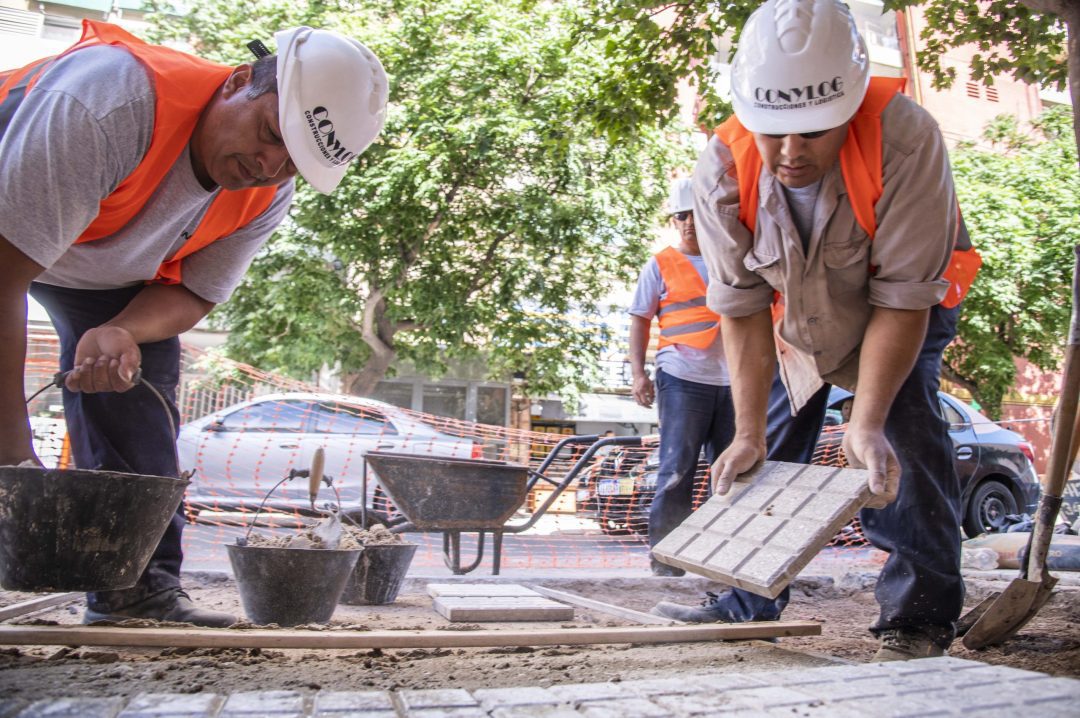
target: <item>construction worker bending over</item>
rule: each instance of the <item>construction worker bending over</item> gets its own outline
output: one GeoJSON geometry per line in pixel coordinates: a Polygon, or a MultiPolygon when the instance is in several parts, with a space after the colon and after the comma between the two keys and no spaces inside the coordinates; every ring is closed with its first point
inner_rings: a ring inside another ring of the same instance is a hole
{"type": "MultiPolygon", "coordinates": [[[[174,424],[179,422],[174,399],[180,370],[180,335],[231,294],[254,255],[288,212],[297,171],[320,192],[332,192],[346,172],[348,162],[370,144],[382,128],[388,81],[378,59],[360,43],[328,31],[298,28],[275,34],[279,53],[231,68],[162,47],[145,44],[114,25],[85,21],[81,41],[61,55],[0,75],[0,253],[0,450],[0,465],[36,462],[23,394],[27,292],[47,309],[61,340],[61,369],[68,372],[63,402],[77,467],[176,477],[175,442],[165,410],[145,389],[127,394],[136,370],[170,399],[174,424]]],[[[231,615],[197,608],[180,586],[182,513],[177,512],[137,585],[131,590],[89,593],[85,620],[150,618],[222,627],[235,621],[231,615]]]]}
{"type": "MultiPolygon", "coordinates": [[[[659,465],[656,490],[649,514],[649,544],[654,546],[689,516],[693,509],[694,480],[702,448],[710,465],[729,444],[734,433],[734,412],[720,331],[720,317],[705,305],[708,275],[699,247],[695,228],[691,179],[684,178],[673,181],[668,210],[679,233],[679,247],[667,247],[649,260],[642,271],[629,312],[631,317],[629,358],[633,375],[633,393],[637,403],[647,408],[657,399],[660,425],[659,465]],[[655,385],[645,370],[645,358],[653,318],[657,316],[660,329],[655,385]]],[[[651,559],[651,568],[654,575],[681,576],[686,572],[651,559]]]]}
{"type": "MultiPolygon", "coordinates": [[[[869,469],[870,487],[880,508],[864,510],[860,518],[868,540],[890,554],[875,587],[881,615],[870,630],[881,639],[876,661],[941,655],[953,639],[965,592],[960,572],[959,483],[953,467],[951,445],[937,399],[942,352],[954,337],[959,305],[980,261],[963,234],[946,150],[940,131],[927,113],[901,93],[903,79],[869,77],[868,51],[846,6],[836,0],[768,0],[747,21],[732,67],[734,116],[718,128],[700,158],[694,175],[695,213],[701,246],[710,274],[708,306],[723,316],[723,336],[737,416],[735,438],[711,469],[715,492],[726,494],[734,478],[765,458],[809,464],[823,423],[831,383],[855,392],[854,404],[842,447],[851,466],[869,469]]],[[[670,617],[695,621],[775,620],[787,602],[787,591],[775,601],[737,590],[708,598],[701,609],[661,603],[654,610],[670,617]]]]}

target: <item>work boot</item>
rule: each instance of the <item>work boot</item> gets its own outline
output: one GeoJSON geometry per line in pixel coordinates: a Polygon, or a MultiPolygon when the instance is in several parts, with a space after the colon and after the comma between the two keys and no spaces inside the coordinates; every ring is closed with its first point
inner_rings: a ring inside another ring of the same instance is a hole
{"type": "Polygon", "coordinates": [[[651,557],[651,571],[654,576],[680,577],[685,575],[686,571],[684,569],[675,567],[662,563],[651,557]]]}
{"type": "Polygon", "coordinates": [[[700,607],[687,606],[665,601],[658,602],[649,612],[653,614],[680,621],[694,623],[734,622],[729,611],[721,608],[719,602],[720,596],[712,592],[706,592],[706,596],[700,607]]]}
{"type": "Polygon", "coordinates": [[[940,657],[945,655],[945,649],[924,633],[914,629],[888,629],[880,632],[880,647],[870,662],[881,662],[898,661],[925,658],[940,657]]]}
{"type": "Polygon", "coordinates": [[[109,613],[100,613],[89,608],[84,612],[83,623],[87,624],[99,621],[121,622],[132,619],[150,619],[160,621],[189,623],[197,626],[208,627],[227,627],[237,622],[237,618],[228,613],[198,608],[183,589],[175,588],[154,595],[139,602],[109,613]]]}

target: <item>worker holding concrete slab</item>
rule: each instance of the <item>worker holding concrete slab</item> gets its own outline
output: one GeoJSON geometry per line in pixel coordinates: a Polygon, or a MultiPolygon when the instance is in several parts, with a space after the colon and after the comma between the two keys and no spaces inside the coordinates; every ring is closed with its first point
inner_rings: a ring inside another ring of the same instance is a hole
{"type": "MultiPolygon", "coordinates": [[[[695,475],[702,450],[711,464],[729,444],[734,432],[734,413],[720,332],[720,317],[705,306],[707,270],[698,245],[693,212],[693,196],[690,178],[679,178],[673,182],[667,209],[679,233],[679,245],[665,248],[647,262],[641,273],[630,310],[629,357],[634,380],[633,393],[637,403],[648,408],[657,400],[660,425],[659,464],[656,491],[649,510],[649,543],[653,547],[692,513],[695,475]],[[645,371],[645,360],[653,317],[658,320],[660,330],[655,383],[645,371]]],[[[686,571],[651,559],[652,574],[664,576],[681,576],[686,571]]]]}
{"type": "MultiPolygon", "coordinates": [[[[190,329],[218,303],[227,299],[256,253],[288,212],[297,172],[320,192],[331,193],[346,174],[350,160],[361,153],[381,131],[388,91],[387,75],[373,53],[360,43],[333,32],[304,27],[278,32],[276,58],[258,43],[255,62],[234,67],[212,63],[169,48],[147,44],[115,25],[85,21],[81,41],[63,53],[0,76],[0,260],[0,465],[37,464],[24,399],[24,373],[28,292],[47,309],[60,338],[64,409],[78,468],[177,477],[175,396],[180,374],[180,333],[190,329]],[[142,390],[130,392],[139,375],[163,395],[164,407],[142,390]]],[[[86,620],[146,618],[224,627],[235,620],[229,614],[197,608],[180,586],[181,534],[185,522],[181,505],[133,589],[89,593],[86,620]]]]}
{"type": "MultiPolygon", "coordinates": [[[[965,592],[960,572],[959,485],[952,463],[952,448],[937,399],[942,352],[954,337],[960,304],[980,263],[962,227],[944,140],[930,115],[902,94],[903,79],[870,77],[867,49],[846,6],[836,0],[768,0],[747,20],[732,67],[734,116],[718,128],[699,160],[693,179],[698,233],[710,275],[708,306],[723,316],[723,336],[737,417],[734,441],[711,468],[715,492],[725,494],[735,478],[766,458],[809,464],[823,424],[830,384],[856,392],[843,447],[850,465],[867,469],[878,509],[863,510],[860,518],[868,540],[890,554],[875,588],[881,614],[871,630],[882,641],[875,661],[941,655],[953,639],[965,592]]],[[[786,591],[775,601],[737,589],[707,599],[702,609],[662,603],[654,610],[676,619],[696,621],[775,620],[788,600],[786,591]]]]}

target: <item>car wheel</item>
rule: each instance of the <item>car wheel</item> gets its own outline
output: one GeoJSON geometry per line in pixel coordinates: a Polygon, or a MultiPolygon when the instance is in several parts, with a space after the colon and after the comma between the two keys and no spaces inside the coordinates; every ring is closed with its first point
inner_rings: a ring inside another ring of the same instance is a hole
{"type": "Polygon", "coordinates": [[[1017,513],[1017,502],[1010,489],[1002,483],[994,480],[988,480],[979,484],[970,497],[963,522],[963,528],[968,537],[974,537],[982,533],[999,531],[1005,524],[1005,516],[1017,513]]]}

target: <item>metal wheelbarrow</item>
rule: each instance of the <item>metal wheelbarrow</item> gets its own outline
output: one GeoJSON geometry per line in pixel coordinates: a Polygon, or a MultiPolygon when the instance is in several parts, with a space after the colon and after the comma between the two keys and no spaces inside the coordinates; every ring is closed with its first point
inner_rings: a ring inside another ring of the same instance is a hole
{"type": "Polygon", "coordinates": [[[362,475],[362,496],[367,496],[368,462],[376,472],[378,481],[405,520],[390,527],[393,532],[443,532],[444,561],[455,575],[463,575],[476,569],[483,560],[486,533],[491,532],[493,540],[493,576],[500,573],[503,535],[509,533],[521,533],[532,527],[592,460],[597,451],[606,446],[641,446],[642,437],[600,437],[596,435],[569,436],[554,446],[537,469],[511,462],[477,459],[465,459],[375,451],[366,453],[362,475]],[[530,490],[541,480],[555,487],[543,503],[524,523],[509,526],[505,524],[523,504],[530,490]],[[567,445],[590,445],[559,481],[544,474],[567,445]],[[477,532],[477,556],[468,566],[461,566],[461,536],[463,532],[477,532]]]}

